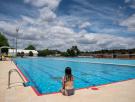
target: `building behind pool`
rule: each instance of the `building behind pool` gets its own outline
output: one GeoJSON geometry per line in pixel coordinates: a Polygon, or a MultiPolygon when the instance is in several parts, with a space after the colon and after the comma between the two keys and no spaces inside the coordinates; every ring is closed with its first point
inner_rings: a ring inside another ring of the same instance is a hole
{"type": "MultiPolygon", "coordinates": [[[[38,56],[38,51],[34,50],[29,50],[17,49],[17,53],[22,53],[23,52],[25,56],[29,56],[29,52],[32,52],[33,54],[33,56],[38,56]]],[[[14,49],[9,49],[8,52],[9,55],[14,56],[15,56],[16,52],[16,50],[14,49]]]]}

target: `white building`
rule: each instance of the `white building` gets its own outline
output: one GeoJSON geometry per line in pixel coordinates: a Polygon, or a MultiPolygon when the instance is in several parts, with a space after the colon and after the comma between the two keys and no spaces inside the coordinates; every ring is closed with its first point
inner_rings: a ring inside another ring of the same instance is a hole
{"type": "MultiPolygon", "coordinates": [[[[29,52],[31,51],[33,54],[33,56],[37,56],[38,55],[38,51],[34,50],[28,50],[17,49],[17,53],[18,53],[24,52],[25,55],[29,55],[29,52]]],[[[10,56],[15,56],[16,52],[16,50],[14,49],[9,49],[8,52],[8,54],[12,55],[10,56]]]]}

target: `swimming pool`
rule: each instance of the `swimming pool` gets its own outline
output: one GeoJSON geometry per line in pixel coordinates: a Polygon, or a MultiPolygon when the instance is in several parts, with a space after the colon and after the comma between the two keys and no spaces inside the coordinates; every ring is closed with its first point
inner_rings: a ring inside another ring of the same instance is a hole
{"type": "Polygon", "coordinates": [[[27,84],[33,87],[41,94],[45,94],[50,93],[59,92],[61,87],[62,87],[61,80],[64,75],[64,71],[67,66],[72,68],[72,70],[74,78],[74,85],[75,89],[85,88],[87,87],[101,85],[119,81],[131,79],[135,78],[135,60],[127,60],[111,59],[107,59],[87,58],[48,58],[36,57],[34,58],[16,58],[14,61],[23,74],[26,76],[29,81],[27,84]]]}

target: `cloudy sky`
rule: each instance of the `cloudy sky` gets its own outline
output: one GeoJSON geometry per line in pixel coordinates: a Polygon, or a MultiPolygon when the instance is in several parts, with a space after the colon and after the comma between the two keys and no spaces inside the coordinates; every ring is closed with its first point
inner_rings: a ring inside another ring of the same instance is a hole
{"type": "Polygon", "coordinates": [[[19,28],[18,41],[18,48],[24,48],[28,45],[31,44],[35,45],[37,49],[43,49],[47,48],[52,49],[65,50],[73,45],[78,45],[79,49],[87,51],[92,50],[126,48],[135,48],[135,0],[0,0],[0,31],[4,33],[9,40],[11,46],[15,45],[16,28],[19,28]]]}

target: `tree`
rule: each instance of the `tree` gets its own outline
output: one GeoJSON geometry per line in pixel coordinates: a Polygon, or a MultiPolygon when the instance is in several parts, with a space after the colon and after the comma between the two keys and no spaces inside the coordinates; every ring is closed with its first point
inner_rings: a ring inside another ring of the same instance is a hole
{"type": "Polygon", "coordinates": [[[67,49],[67,56],[73,56],[71,57],[78,56],[80,53],[80,51],[77,46],[73,46],[69,49],[67,49]]]}
{"type": "Polygon", "coordinates": [[[31,50],[29,53],[29,56],[33,56],[33,52],[31,50]]]}
{"type": "Polygon", "coordinates": [[[3,46],[9,46],[9,44],[7,39],[0,31],[0,47],[3,46]]]}
{"type": "Polygon", "coordinates": [[[43,50],[38,51],[38,56],[45,56],[49,55],[49,50],[47,49],[43,50]]]}
{"type": "Polygon", "coordinates": [[[26,50],[35,50],[36,49],[33,45],[29,45],[29,46],[24,49],[26,50]]]}
{"type": "Polygon", "coordinates": [[[72,46],[71,50],[72,49],[74,51],[75,55],[76,56],[80,54],[80,51],[77,46],[72,46]]]}
{"type": "Polygon", "coordinates": [[[9,46],[9,44],[7,39],[0,31],[0,47],[3,46],[9,46]]]}
{"type": "MultiPolygon", "coordinates": [[[[0,47],[3,46],[9,46],[8,40],[0,31],[0,47]]],[[[6,48],[4,48],[0,51],[3,53],[8,53],[8,49],[6,48]]]]}
{"type": "Polygon", "coordinates": [[[69,56],[67,52],[61,52],[61,56],[65,56],[65,57],[69,56]]]}
{"type": "Polygon", "coordinates": [[[61,52],[57,50],[53,50],[46,49],[42,50],[39,50],[38,52],[38,56],[49,56],[47,55],[55,56],[57,54],[61,54],[61,52]]]}

